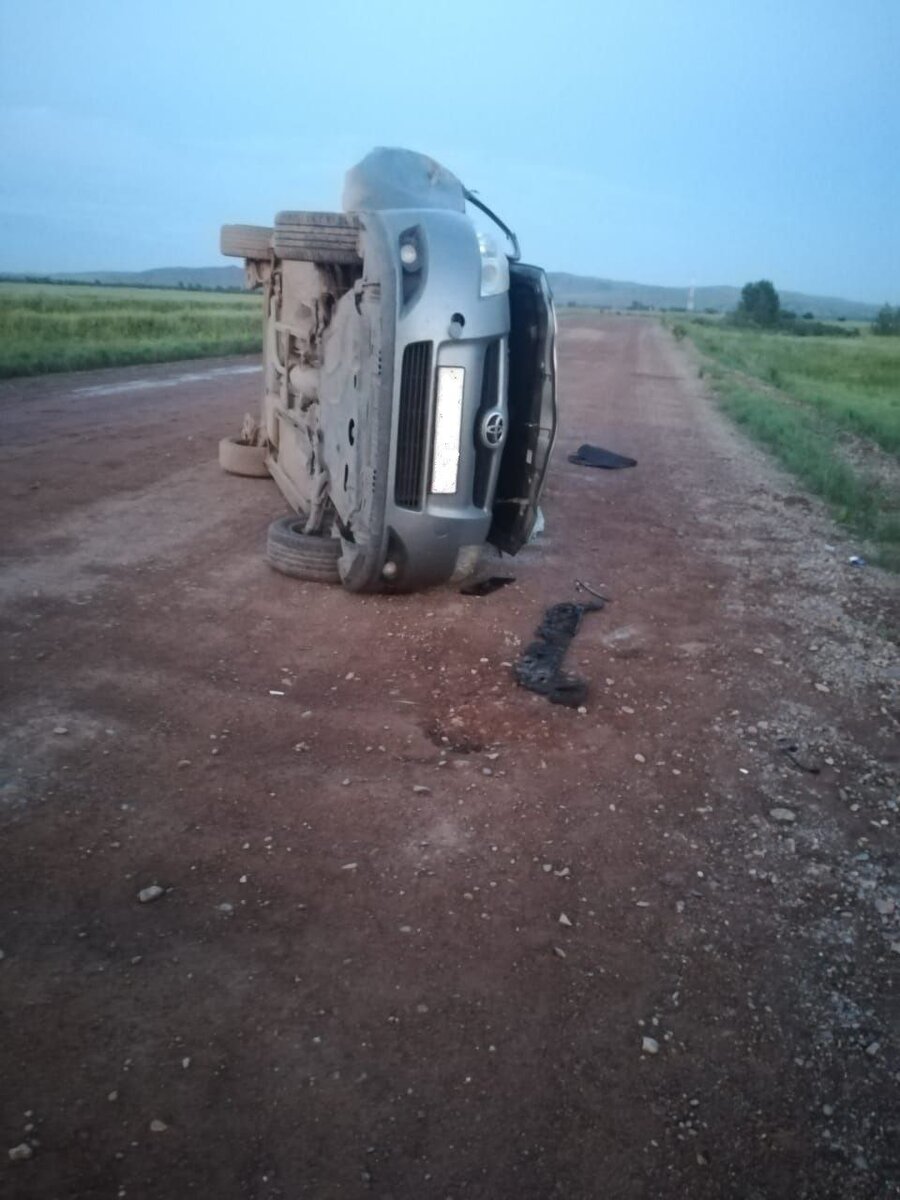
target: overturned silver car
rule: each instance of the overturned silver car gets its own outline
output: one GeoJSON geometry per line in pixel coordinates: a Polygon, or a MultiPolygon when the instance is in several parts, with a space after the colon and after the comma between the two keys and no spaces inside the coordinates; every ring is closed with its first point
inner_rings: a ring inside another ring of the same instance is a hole
{"type": "Polygon", "coordinates": [[[240,438],[223,440],[219,460],[237,474],[271,474],[294,512],[270,526],[267,553],[273,567],[302,578],[339,582],[352,591],[414,590],[446,581],[487,543],[514,555],[532,534],[556,427],[556,321],[544,271],[521,263],[514,234],[449,172],[426,155],[380,148],[347,173],[342,213],[281,212],[273,228],[227,225],[221,231],[221,252],[246,259],[248,284],[264,291],[264,386],[260,419],[246,423],[240,438]]]}

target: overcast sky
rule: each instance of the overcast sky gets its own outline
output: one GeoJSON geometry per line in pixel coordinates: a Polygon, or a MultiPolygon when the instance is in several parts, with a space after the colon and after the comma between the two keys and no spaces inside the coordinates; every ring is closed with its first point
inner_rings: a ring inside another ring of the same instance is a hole
{"type": "Polygon", "coordinates": [[[874,301],[900,301],[900,138],[897,107],[900,28],[899,0],[678,0],[555,0],[451,0],[320,0],[258,0],[0,0],[0,270],[40,272],[218,264],[218,226],[223,222],[268,223],[279,208],[336,209],[344,170],[374,145],[401,145],[425,151],[445,163],[518,229],[525,258],[551,269],[662,284],[719,284],[770,276],[779,287],[874,301]]]}

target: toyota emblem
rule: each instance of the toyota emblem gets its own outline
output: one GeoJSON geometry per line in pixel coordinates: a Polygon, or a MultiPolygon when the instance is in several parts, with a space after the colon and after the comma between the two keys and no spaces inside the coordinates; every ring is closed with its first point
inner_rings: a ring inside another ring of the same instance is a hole
{"type": "Polygon", "coordinates": [[[483,416],[481,427],[481,434],[484,445],[490,449],[496,449],[503,443],[505,435],[505,418],[503,412],[498,410],[492,410],[483,416]]]}

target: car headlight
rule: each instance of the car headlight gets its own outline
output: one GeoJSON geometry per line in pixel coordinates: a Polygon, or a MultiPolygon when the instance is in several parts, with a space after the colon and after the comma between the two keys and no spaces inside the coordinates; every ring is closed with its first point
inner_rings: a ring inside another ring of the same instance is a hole
{"type": "Polygon", "coordinates": [[[488,234],[478,233],[478,242],[481,259],[481,280],[480,293],[483,298],[504,293],[509,290],[509,264],[506,255],[498,247],[494,239],[488,234]]]}
{"type": "Polygon", "coordinates": [[[413,227],[401,233],[399,245],[399,255],[403,269],[410,273],[420,271],[423,265],[423,257],[419,227],[413,227]]]}

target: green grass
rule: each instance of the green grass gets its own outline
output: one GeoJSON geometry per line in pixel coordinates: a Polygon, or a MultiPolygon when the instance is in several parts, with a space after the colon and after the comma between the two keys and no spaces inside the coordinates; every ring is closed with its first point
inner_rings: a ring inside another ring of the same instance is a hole
{"type": "Polygon", "coordinates": [[[853,532],[871,542],[878,562],[900,571],[900,338],[878,338],[865,331],[858,339],[830,338],[799,338],[708,323],[699,324],[682,316],[666,323],[682,327],[704,357],[704,368],[725,412],[790,470],[808,489],[828,502],[835,516],[853,532]]]}
{"type": "Polygon", "coordinates": [[[70,287],[0,282],[0,378],[99,367],[255,352],[261,348],[261,309],[258,295],[76,286],[70,287]]]}
{"type": "Polygon", "coordinates": [[[786,335],[703,326],[682,322],[699,349],[724,365],[774,385],[816,411],[834,427],[869,439],[891,454],[900,453],[900,339],[882,338],[864,334],[857,339],[829,338],[796,338],[786,335]]]}

